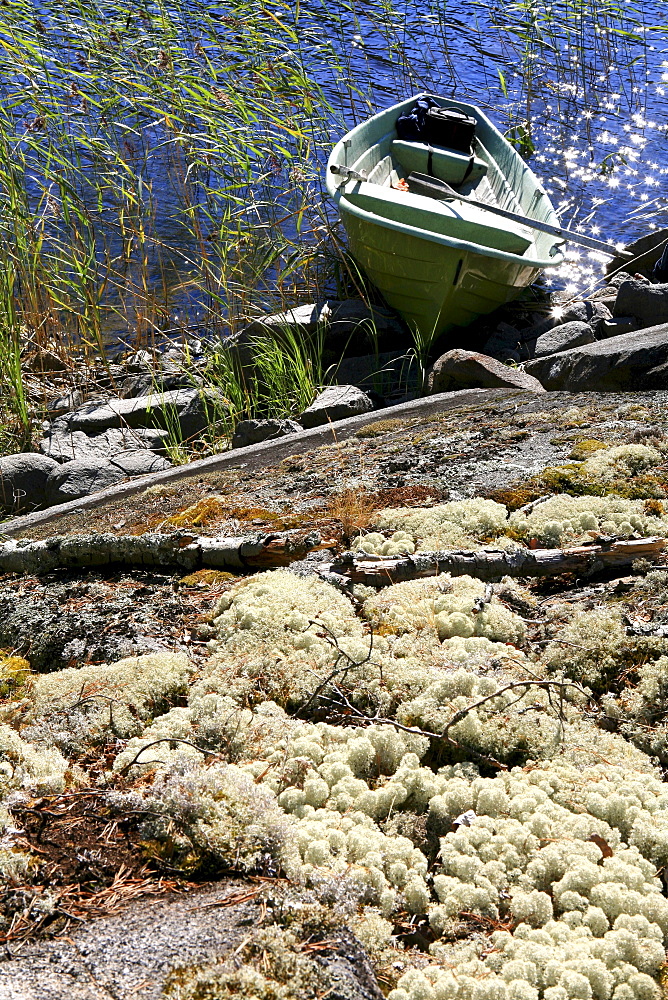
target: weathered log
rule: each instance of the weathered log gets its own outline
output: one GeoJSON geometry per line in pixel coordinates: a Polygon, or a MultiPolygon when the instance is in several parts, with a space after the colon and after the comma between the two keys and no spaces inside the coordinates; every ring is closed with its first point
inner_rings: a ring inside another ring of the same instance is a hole
{"type": "Polygon", "coordinates": [[[319,565],[319,571],[324,578],[340,585],[344,581],[380,587],[400,582],[449,573],[454,576],[467,575],[486,581],[499,581],[503,576],[520,577],[539,577],[572,573],[582,576],[588,576],[608,568],[629,565],[636,559],[656,556],[666,546],[666,539],[657,537],[623,540],[618,539],[565,549],[534,549],[500,550],[489,548],[473,551],[453,551],[419,552],[412,555],[385,557],[373,557],[368,554],[346,553],[334,561],[319,565]]]}
{"type": "Polygon", "coordinates": [[[181,531],[168,534],[150,532],[140,535],[115,535],[111,533],[96,533],[87,535],[57,536],[38,541],[24,540],[8,540],[0,545],[0,572],[10,572],[40,574],[60,568],[92,568],[113,565],[152,567],[174,567],[191,572],[201,568],[214,568],[224,570],[255,570],[285,566],[312,551],[332,545],[332,541],[324,541],[318,531],[306,532],[296,530],[277,533],[248,535],[240,537],[198,536],[181,531]]]}

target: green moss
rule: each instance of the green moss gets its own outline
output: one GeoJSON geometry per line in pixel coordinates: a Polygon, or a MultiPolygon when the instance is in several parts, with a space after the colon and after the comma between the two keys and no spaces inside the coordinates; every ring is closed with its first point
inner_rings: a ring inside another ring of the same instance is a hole
{"type": "Polygon", "coordinates": [[[228,572],[210,569],[202,569],[182,577],[180,582],[185,585],[190,587],[203,586],[213,587],[238,579],[235,575],[228,572]]]}
{"type": "MultiPolygon", "coordinates": [[[[548,466],[537,476],[505,491],[498,491],[492,496],[496,500],[501,500],[502,495],[511,495],[523,490],[530,494],[529,500],[546,493],[565,493],[575,496],[605,496],[614,495],[629,499],[641,499],[652,498],[660,500],[668,496],[668,485],[664,479],[653,473],[644,473],[631,477],[622,475],[605,480],[587,473],[584,462],[576,462],[557,466],[548,466]]],[[[511,506],[507,500],[503,500],[507,507],[511,506]]]]}
{"type": "Polygon", "coordinates": [[[589,457],[594,452],[599,450],[608,448],[610,446],[602,441],[594,439],[584,439],[576,442],[570,453],[569,458],[578,461],[582,461],[589,457]]]}
{"type": "Polygon", "coordinates": [[[19,697],[25,692],[30,683],[31,669],[30,663],[22,657],[4,653],[0,653],[0,698],[19,697]]]}

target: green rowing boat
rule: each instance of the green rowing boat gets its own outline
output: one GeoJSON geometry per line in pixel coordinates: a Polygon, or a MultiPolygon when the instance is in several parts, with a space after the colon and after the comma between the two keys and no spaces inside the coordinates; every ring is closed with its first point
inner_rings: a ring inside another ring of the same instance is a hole
{"type": "Polygon", "coordinates": [[[464,326],[517,297],[545,267],[558,265],[564,259],[559,247],[565,238],[533,228],[532,224],[558,230],[559,222],[548,197],[533,172],[477,106],[433,96],[438,105],[463,112],[476,120],[474,156],[446,148],[397,138],[396,119],[415,104],[419,94],[388,109],[357,126],[335,145],[328,163],[326,187],[337,204],[352,254],[391,306],[399,312],[420,338],[427,341],[454,326],[464,326]],[[498,217],[501,209],[514,219],[498,217]]]}

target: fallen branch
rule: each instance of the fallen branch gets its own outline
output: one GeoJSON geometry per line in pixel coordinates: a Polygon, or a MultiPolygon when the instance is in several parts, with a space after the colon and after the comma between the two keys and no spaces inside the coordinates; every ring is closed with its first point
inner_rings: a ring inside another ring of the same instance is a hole
{"type": "Polygon", "coordinates": [[[323,539],[318,531],[306,532],[296,530],[277,533],[252,535],[239,537],[197,536],[182,531],[169,534],[150,532],[140,535],[115,535],[111,533],[52,537],[41,541],[9,540],[0,545],[0,572],[10,572],[40,574],[60,568],[102,567],[113,564],[147,567],[174,567],[191,572],[204,568],[227,570],[265,569],[285,566],[315,550],[331,546],[334,542],[323,539]]]}
{"type": "Polygon", "coordinates": [[[454,576],[467,575],[486,581],[499,581],[503,576],[520,577],[539,577],[572,573],[582,576],[588,576],[609,568],[629,565],[639,558],[658,555],[666,545],[666,538],[651,537],[625,540],[618,539],[565,549],[519,549],[510,551],[487,548],[475,551],[458,551],[419,552],[412,555],[383,557],[347,552],[333,562],[321,564],[318,570],[324,578],[338,584],[363,583],[377,588],[400,582],[449,573],[454,576]]]}

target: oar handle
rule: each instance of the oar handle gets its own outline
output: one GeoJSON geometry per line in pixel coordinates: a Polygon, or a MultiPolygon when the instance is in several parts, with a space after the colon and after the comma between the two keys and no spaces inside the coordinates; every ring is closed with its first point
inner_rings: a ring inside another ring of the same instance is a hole
{"type": "Polygon", "coordinates": [[[367,176],[365,172],[361,172],[347,166],[339,164],[330,164],[330,172],[334,174],[339,175],[347,179],[351,179],[361,181],[367,181],[367,176]]]}

